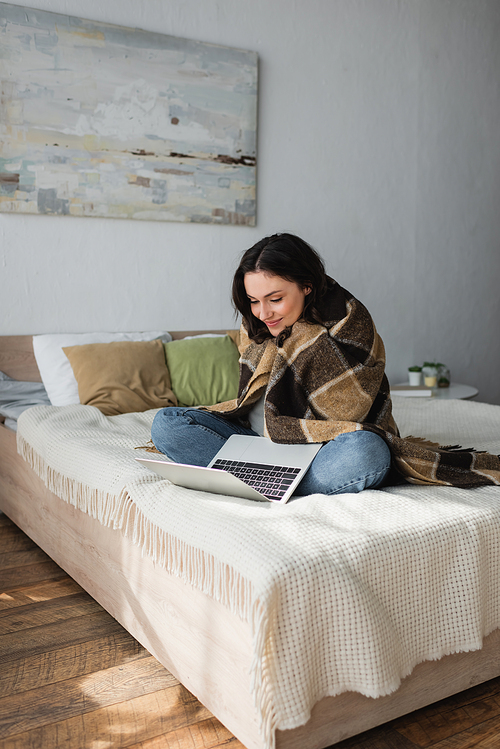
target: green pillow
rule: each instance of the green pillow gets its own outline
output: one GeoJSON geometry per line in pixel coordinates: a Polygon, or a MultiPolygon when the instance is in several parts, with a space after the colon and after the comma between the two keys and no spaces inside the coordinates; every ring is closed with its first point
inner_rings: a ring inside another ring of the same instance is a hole
{"type": "Polygon", "coordinates": [[[237,396],[239,377],[239,352],[230,335],[215,337],[200,337],[176,340],[164,344],[165,352],[171,383],[171,387],[181,406],[211,405],[238,397],[237,396]]]}

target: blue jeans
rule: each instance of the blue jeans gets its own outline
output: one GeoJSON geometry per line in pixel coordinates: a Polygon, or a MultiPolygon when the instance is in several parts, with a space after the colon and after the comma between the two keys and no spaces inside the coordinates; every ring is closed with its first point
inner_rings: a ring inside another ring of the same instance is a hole
{"type": "MultiPolygon", "coordinates": [[[[370,488],[377,488],[383,483],[390,470],[391,460],[389,448],[381,437],[369,431],[357,431],[339,435],[336,439],[324,444],[317,454],[294,494],[296,495],[354,493],[370,488]]],[[[192,465],[207,466],[226,440],[233,434],[257,435],[254,431],[244,426],[238,421],[231,421],[218,414],[191,408],[168,407],[161,410],[155,416],[151,432],[153,443],[159,451],[169,456],[173,461],[192,465]]]]}

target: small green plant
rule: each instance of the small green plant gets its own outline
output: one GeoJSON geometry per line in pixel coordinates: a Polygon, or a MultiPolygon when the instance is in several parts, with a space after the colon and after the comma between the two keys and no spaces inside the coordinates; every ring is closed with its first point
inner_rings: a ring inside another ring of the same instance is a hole
{"type": "Polygon", "coordinates": [[[410,366],[408,369],[408,371],[413,372],[420,372],[422,371],[422,367],[418,366],[410,366]]]}
{"type": "Polygon", "coordinates": [[[431,362],[424,362],[423,367],[426,368],[438,369],[445,366],[444,364],[437,362],[439,363],[431,362]]]}

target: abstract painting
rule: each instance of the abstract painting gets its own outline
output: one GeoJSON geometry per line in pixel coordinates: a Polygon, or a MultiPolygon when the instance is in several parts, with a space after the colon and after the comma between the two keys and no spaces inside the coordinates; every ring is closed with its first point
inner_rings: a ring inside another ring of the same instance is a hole
{"type": "Polygon", "coordinates": [[[254,226],[256,217],[257,54],[247,51],[0,3],[0,208],[1,212],[195,222],[254,226]]]}

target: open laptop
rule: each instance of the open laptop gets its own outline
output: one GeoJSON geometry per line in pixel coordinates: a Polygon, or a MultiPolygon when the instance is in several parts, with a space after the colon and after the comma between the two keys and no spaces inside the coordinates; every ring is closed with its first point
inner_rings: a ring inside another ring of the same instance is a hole
{"type": "Polygon", "coordinates": [[[174,463],[162,458],[137,457],[136,460],[161,476],[180,486],[188,488],[254,500],[286,503],[295,490],[321,446],[321,443],[292,445],[277,444],[264,437],[241,435],[232,435],[206,468],[197,466],[174,463]]]}

